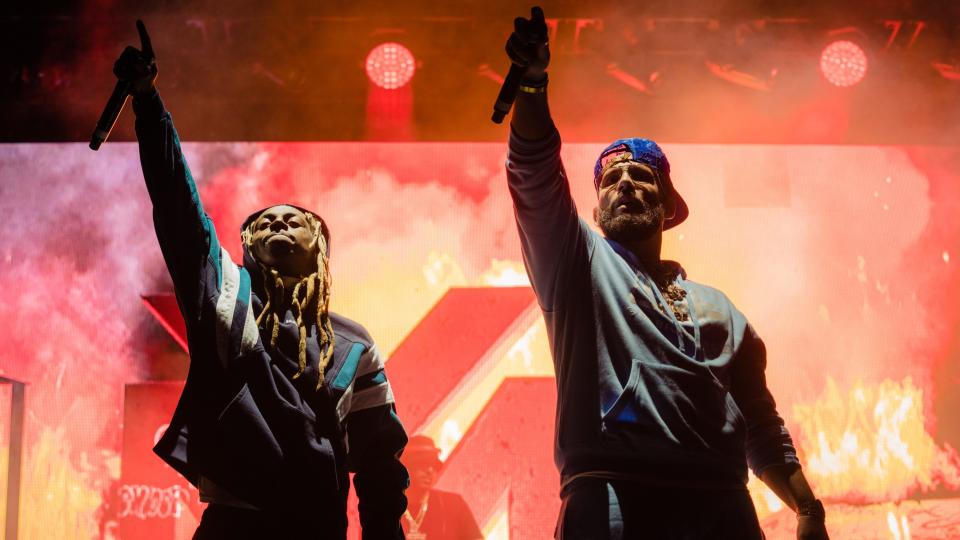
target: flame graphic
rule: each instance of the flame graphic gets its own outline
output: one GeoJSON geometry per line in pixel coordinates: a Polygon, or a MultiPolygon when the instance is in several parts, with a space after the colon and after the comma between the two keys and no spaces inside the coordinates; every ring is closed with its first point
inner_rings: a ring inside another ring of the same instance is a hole
{"type": "Polygon", "coordinates": [[[529,277],[523,264],[515,261],[493,259],[488,270],[480,277],[480,283],[487,286],[501,287],[520,286],[530,286],[529,277]]]}
{"type": "Polygon", "coordinates": [[[19,525],[20,538],[42,538],[50,540],[99,537],[98,511],[102,508],[106,486],[101,479],[105,476],[114,479],[119,478],[119,458],[116,454],[100,456],[105,459],[99,464],[110,470],[101,470],[85,453],[81,453],[80,463],[74,464],[70,458],[72,450],[64,429],[60,428],[55,430],[45,429],[25,459],[24,478],[21,494],[19,525]]]}
{"type": "Polygon", "coordinates": [[[901,500],[917,492],[926,492],[941,486],[951,489],[960,488],[960,459],[954,449],[948,445],[939,446],[924,428],[923,391],[908,377],[900,381],[885,380],[873,387],[857,381],[847,392],[842,392],[834,381],[828,378],[825,392],[812,403],[795,405],[793,409],[794,437],[804,456],[806,474],[820,497],[855,503],[867,503],[901,500]]]}

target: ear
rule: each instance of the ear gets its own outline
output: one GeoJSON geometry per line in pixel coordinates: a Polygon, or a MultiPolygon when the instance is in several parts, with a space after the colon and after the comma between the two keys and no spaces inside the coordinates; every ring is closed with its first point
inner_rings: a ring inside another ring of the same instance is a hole
{"type": "Polygon", "coordinates": [[[593,219],[595,224],[599,225],[599,207],[595,206],[592,211],[593,219]]]}

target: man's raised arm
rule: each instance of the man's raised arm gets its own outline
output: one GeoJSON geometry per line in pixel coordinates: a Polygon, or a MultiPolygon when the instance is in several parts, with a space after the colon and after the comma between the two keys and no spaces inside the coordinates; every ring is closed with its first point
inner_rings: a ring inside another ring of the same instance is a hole
{"type": "Polygon", "coordinates": [[[220,254],[212,224],[203,210],[197,189],[183,155],[177,133],[154,84],[158,73],[151,41],[143,23],[138,20],[137,27],[141,42],[141,50],[128,46],[115,63],[114,72],[117,77],[130,82],[136,121],[136,130],[143,174],[153,206],[154,221],[159,243],[183,309],[197,315],[194,310],[199,303],[202,269],[209,256],[214,258],[219,266],[220,254]]]}
{"type": "Polygon", "coordinates": [[[519,90],[511,122],[507,175],[520,235],[525,265],[542,308],[548,310],[559,309],[566,283],[576,260],[585,258],[589,236],[578,217],[560,157],[560,137],[551,118],[547,98],[547,68],[550,56],[547,39],[547,29],[542,8],[533,7],[530,20],[519,17],[514,21],[515,28],[506,45],[507,54],[514,63],[527,68],[519,90]]]}

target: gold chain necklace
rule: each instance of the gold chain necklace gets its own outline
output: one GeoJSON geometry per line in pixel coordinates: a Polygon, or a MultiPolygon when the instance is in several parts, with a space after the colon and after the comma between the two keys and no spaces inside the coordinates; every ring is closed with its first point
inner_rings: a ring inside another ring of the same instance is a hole
{"type": "Polygon", "coordinates": [[[652,278],[655,284],[664,297],[668,305],[676,317],[678,321],[683,322],[689,320],[689,315],[683,303],[688,292],[676,283],[676,279],[678,274],[678,269],[673,265],[661,263],[654,267],[652,278]]]}
{"type": "Polygon", "coordinates": [[[407,519],[410,532],[416,534],[420,532],[420,528],[425,517],[428,507],[429,491],[423,497],[418,514],[416,518],[413,517],[409,510],[409,508],[404,511],[404,517],[407,519]]]}

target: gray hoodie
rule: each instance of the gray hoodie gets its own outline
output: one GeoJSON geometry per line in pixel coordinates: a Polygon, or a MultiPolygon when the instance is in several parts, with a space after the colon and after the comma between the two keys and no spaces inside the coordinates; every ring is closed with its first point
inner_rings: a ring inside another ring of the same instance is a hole
{"type": "Polygon", "coordinates": [[[626,479],[651,485],[745,490],[747,465],[758,475],[770,465],[799,463],[790,437],[765,382],[765,347],[745,318],[719,290],[688,280],[681,268],[676,282],[687,292],[685,301],[690,320],[679,322],[642,265],[624,247],[595,233],[577,214],[560,157],[560,136],[555,130],[542,141],[526,141],[511,133],[507,172],[526,267],[544,315],[554,361],[558,390],[555,442],[555,458],[565,488],[581,476],[626,479]]]}

